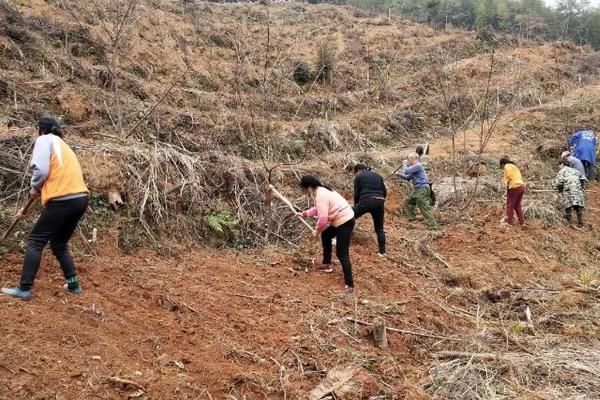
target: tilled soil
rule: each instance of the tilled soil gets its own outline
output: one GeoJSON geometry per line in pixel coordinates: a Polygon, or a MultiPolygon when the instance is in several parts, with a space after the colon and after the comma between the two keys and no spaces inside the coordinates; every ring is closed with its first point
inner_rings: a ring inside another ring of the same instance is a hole
{"type": "MultiPolygon", "coordinates": [[[[428,350],[446,341],[389,332],[390,351],[374,348],[368,327],[346,322],[347,315],[365,322],[382,315],[390,327],[454,337],[473,330],[469,301],[448,294],[459,287],[474,292],[501,285],[575,281],[577,273],[542,248],[550,234],[559,242],[575,237],[581,248],[571,247],[580,257],[586,257],[584,244],[593,240],[593,226],[581,231],[560,225],[550,230],[535,220],[526,228],[497,228],[501,209],[492,209],[490,219],[479,227],[462,225],[447,228],[444,237],[432,238],[420,224],[409,225],[392,212],[388,219],[389,250],[387,259],[377,257],[370,218],[360,219],[352,252],[357,290],[357,296],[340,296],[341,272],[339,267],[331,274],[313,272],[312,261],[319,252],[316,242],[306,240],[298,250],[269,248],[257,252],[192,248],[171,259],[144,252],[129,256],[116,253],[107,242],[94,249],[100,256],[79,256],[77,261],[84,291],[79,297],[63,293],[59,268],[50,253],[46,255],[30,302],[0,297],[1,334],[4,339],[0,352],[0,398],[15,399],[151,398],[158,399],[237,398],[305,398],[332,367],[359,364],[372,381],[362,379],[362,395],[402,396],[427,382],[428,350]],[[424,246],[449,265],[423,253],[424,246]]],[[[19,279],[21,255],[12,254],[1,259],[0,279],[5,286],[19,279]]],[[[598,220],[591,210],[587,221],[592,225],[598,220]]],[[[75,248],[86,249],[76,239],[75,248]]],[[[591,190],[592,204],[598,196],[591,190]]]]}

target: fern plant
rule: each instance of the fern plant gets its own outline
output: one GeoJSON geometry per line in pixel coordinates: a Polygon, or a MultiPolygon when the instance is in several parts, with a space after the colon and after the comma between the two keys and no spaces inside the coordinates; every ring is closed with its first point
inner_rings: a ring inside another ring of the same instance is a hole
{"type": "Polygon", "coordinates": [[[229,212],[222,210],[217,210],[209,214],[204,217],[204,221],[210,230],[220,233],[225,233],[229,231],[236,226],[237,226],[238,222],[229,212]]]}

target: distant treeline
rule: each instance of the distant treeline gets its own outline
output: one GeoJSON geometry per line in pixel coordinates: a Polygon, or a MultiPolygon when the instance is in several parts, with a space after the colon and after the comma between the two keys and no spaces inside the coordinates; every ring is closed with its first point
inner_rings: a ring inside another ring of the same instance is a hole
{"type": "MultiPolygon", "coordinates": [[[[453,26],[473,30],[478,30],[486,27],[495,31],[512,33],[527,39],[554,40],[569,40],[579,45],[589,45],[596,49],[600,48],[600,8],[591,6],[588,0],[559,0],[555,7],[549,7],[540,0],[333,0],[328,3],[353,5],[359,9],[386,13],[391,12],[421,23],[427,23],[436,28],[441,28],[453,26]]],[[[310,3],[318,3],[322,0],[309,0],[310,3]]]]}

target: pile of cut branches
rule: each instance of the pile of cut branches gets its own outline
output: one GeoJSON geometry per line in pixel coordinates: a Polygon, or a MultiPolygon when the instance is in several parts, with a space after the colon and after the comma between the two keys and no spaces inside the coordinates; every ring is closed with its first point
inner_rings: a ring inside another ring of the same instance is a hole
{"type": "Polygon", "coordinates": [[[200,237],[215,226],[213,217],[211,225],[206,223],[208,216],[214,213],[228,216],[228,226],[234,233],[236,243],[240,245],[253,245],[279,238],[291,242],[300,236],[303,231],[293,221],[290,214],[282,204],[264,205],[264,191],[267,179],[263,167],[257,163],[236,157],[213,152],[201,153],[191,153],[171,145],[157,142],[153,144],[133,143],[123,144],[81,144],[73,146],[83,159],[98,158],[110,161],[119,172],[116,180],[122,182],[124,187],[119,188],[127,203],[131,205],[135,217],[150,235],[165,233],[188,237],[200,237]]]}

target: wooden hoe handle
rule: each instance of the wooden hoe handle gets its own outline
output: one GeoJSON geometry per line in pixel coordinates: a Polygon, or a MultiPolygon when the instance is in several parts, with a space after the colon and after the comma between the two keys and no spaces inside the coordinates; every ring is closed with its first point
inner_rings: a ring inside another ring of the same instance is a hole
{"type": "MultiPolygon", "coordinates": [[[[14,220],[2,237],[2,240],[6,240],[18,224],[19,220],[15,218],[14,220]]],[[[36,198],[30,197],[25,205],[24,204],[23,211],[25,213],[27,213],[31,207],[32,207],[35,202],[36,198]]]]}
{"type": "Polygon", "coordinates": [[[277,197],[289,207],[303,224],[312,232],[313,231],[313,227],[301,217],[302,216],[297,215],[297,211],[291,202],[277,191],[271,184],[268,189],[277,197]]]}

